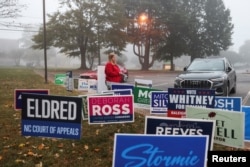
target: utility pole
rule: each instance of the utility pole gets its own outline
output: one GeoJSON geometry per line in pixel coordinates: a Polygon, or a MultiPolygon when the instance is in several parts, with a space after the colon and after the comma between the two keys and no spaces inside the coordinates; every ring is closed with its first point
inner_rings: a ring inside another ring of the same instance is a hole
{"type": "Polygon", "coordinates": [[[45,12],[46,14],[45,9],[45,0],[43,0],[43,33],[44,31],[43,35],[43,39],[44,51],[44,57],[45,73],[45,83],[48,83],[47,68],[47,52],[46,37],[46,16],[45,12]]]}

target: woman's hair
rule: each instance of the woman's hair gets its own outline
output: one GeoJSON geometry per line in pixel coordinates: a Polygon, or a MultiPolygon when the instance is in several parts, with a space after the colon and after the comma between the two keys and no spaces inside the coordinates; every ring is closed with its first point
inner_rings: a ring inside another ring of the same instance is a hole
{"type": "Polygon", "coordinates": [[[109,62],[115,55],[115,53],[110,53],[108,56],[109,62]]]}

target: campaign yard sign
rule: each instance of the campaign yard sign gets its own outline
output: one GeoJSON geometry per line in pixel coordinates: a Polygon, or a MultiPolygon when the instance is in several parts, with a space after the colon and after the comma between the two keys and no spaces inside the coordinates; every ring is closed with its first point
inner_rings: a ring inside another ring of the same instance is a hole
{"type": "Polygon", "coordinates": [[[135,79],[135,87],[141,87],[152,88],[152,84],[153,84],[152,80],[139,79],[135,79]]]}
{"type": "Polygon", "coordinates": [[[66,80],[66,73],[64,74],[55,74],[54,79],[54,83],[57,85],[63,85],[64,87],[66,80]]]}
{"type": "Polygon", "coordinates": [[[111,86],[111,89],[114,90],[130,89],[131,89],[131,90],[133,94],[134,85],[128,84],[117,84],[113,83],[111,86]]]}
{"type": "Polygon", "coordinates": [[[150,108],[150,104],[151,92],[154,91],[161,91],[157,89],[156,89],[141,87],[134,87],[134,102],[136,107],[139,108],[144,108],[148,109],[150,108]]]}
{"type": "MultiPolygon", "coordinates": [[[[84,120],[88,120],[88,98],[87,100],[88,96],[89,95],[79,95],[78,97],[82,98],[82,119],[84,120]]],[[[113,95],[113,93],[105,93],[103,94],[91,94],[91,96],[100,96],[109,95],[113,95]]]]}
{"type": "Polygon", "coordinates": [[[115,90],[106,90],[101,92],[102,94],[106,94],[109,93],[110,95],[110,93],[114,95],[132,95],[132,90],[130,89],[119,89],[121,90],[117,89],[115,90]]]}
{"type": "Polygon", "coordinates": [[[15,110],[21,110],[22,108],[22,94],[25,93],[41,94],[49,95],[47,94],[49,94],[49,90],[47,89],[15,89],[14,92],[14,104],[15,110]]]}
{"type": "Polygon", "coordinates": [[[215,106],[214,108],[222,109],[226,110],[235,111],[242,111],[242,105],[241,107],[242,102],[242,98],[240,97],[222,97],[216,96],[215,99],[215,106]]]}
{"type": "Polygon", "coordinates": [[[73,97],[53,96],[49,95],[27,94],[23,94],[22,101],[22,122],[21,120],[22,128],[22,135],[27,136],[56,137],[57,138],[80,139],[81,135],[81,117],[82,99],[78,97],[73,97]]]}
{"type": "Polygon", "coordinates": [[[78,97],[82,98],[82,118],[83,120],[87,120],[88,118],[88,106],[87,99],[88,95],[79,95],[78,97]]]}
{"type": "Polygon", "coordinates": [[[68,71],[67,73],[66,71],[66,78],[65,83],[67,92],[68,91],[73,91],[74,87],[73,83],[74,85],[73,80],[73,75],[72,71],[68,71]]]}
{"type": "Polygon", "coordinates": [[[186,113],[188,118],[197,118],[201,119],[214,120],[216,121],[215,128],[214,143],[215,143],[227,146],[239,148],[243,148],[244,146],[244,135],[245,113],[243,112],[235,112],[217,109],[207,108],[203,108],[187,106],[186,109],[186,113]]]}
{"type": "Polygon", "coordinates": [[[73,78],[73,88],[77,90],[78,90],[79,86],[79,79],[81,78],[73,78]]]}
{"type": "Polygon", "coordinates": [[[245,114],[245,140],[250,141],[250,106],[242,106],[242,112],[246,113],[245,114]]]}
{"type": "Polygon", "coordinates": [[[115,134],[114,144],[113,151],[113,162],[112,167],[156,167],[171,166],[175,167],[179,166],[192,167],[205,167],[206,165],[207,154],[208,146],[208,135],[200,136],[168,136],[160,135],[126,134],[115,134]]]}
{"type": "Polygon", "coordinates": [[[98,88],[97,84],[98,86],[97,80],[93,79],[88,79],[88,93],[97,93],[97,86],[98,88]]]}
{"type": "Polygon", "coordinates": [[[207,108],[214,108],[215,90],[205,89],[191,89],[173,88],[168,88],[168,109],[167,116],[170,117],[178,117],[176,118],[186,117],[185,107],[188,105],[191,106],[195,106],[207,108]]]}
{"type": "Polygon", "coordinates": [[[107,96],[88,96],[88,116],[89,124],[102,124],[119,123],[130,122],[134,122],[134,110],[133,95],[122,95],[116,96],[110,95],[112,96],[105,95],[107,96]]]}
{"type": "Polygon", "coordinates": [[[151,92],[150,105],[150,113],[153,114],[165,114],[165,115],[167,114],[168,106],[168,92],[166,91],[153,91],[151,92]]]}
{"type": "Polygon", "coordinates": [[[88,79],[78,79],[78,90],[81,91],[88,91],[89,86],[88,81],[88,79]]]}
{"type": "Polygon", "coordinates": [[[106,80],[105,69],[105,65],[98,65],[97,68],[97,88],[96,92],[99,93],[103,90],[107,90],[107,87],[105,82],[106,80]]]}
{"type": "Polygon", "coordinates": [[[214,133],[215,127],[215,121],[213,120],[190,119],[183,118],[183,119],[176,118],[151,116],[146,116],[145,119],[145,134],[166,135],[208,135],[209,137],[209,149],[212,150],[213,148],[214,133]]]}

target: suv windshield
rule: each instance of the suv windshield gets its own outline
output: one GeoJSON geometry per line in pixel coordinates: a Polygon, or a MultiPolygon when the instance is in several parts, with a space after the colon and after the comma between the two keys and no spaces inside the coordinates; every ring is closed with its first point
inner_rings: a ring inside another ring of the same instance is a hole
{"type": "Polygon", "coordinates": [[[224,62],[223,60],[213,59],[206,59],[202,60],[197,60],[193,61],[187,69],[187,71],[224,71],[225,67],[224,62]]]}

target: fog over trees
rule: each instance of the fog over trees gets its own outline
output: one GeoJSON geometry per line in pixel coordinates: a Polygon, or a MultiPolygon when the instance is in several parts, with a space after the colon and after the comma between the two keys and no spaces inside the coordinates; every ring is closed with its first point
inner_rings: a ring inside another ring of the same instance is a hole
{"type": "MultiPolygon", "coordinates": [[[[81,62],[81,69],[89,69],[93,63],[93,59],[97,57],[100,64],[100,51],[105,48],[109,51],[115,52],[119,55],[130,42],[133,46],[133,52],[138,58],[142,70],[147,70],[153,66],[155,60],[170,60],[173,68],[173,59],[184,54],[191,56],[191,59],[198,57],[202,57],[212,55],[218,55],[221,50],[226,50],[231,44],[231,37],[233,26],[231,22],[230,11],[226,9],[222,0],[197,1],[187,0],[180,1],[164,0],[146,0],[142,1],[130,0],[116,0],[112,1],[100,0],[87,1],[89,0],[77,1],[60,0],[60,2],[68,8],[65,12],[57,12],[51,16],[47,24],[48,34],[48,38],[47,42],[48,46],[52,46],[60,48],[60,52],[72,57],[80,56],[81,62]],[[145,16],[145,21],[140,20],[143,13],[145,16]]],[[[43,49],[43,43],[42,39],[43,33],[43,29],[41,28],[38,35],[34,36],[33,41],[37,44],[33,45],[33,49],[43,49]]]]}
{"type": "MultiPolygon", "coordinates": [[[[46,25],[47,33],[48,65],[56,67],[63,66],[67,66],[63,63],[67,62],[75,68],[79,68],[83,70],[90,69],[107,60],[107,55],[110,51],[118,54],[120,62],[124,63],[128,67],[146,70],[157,68],[162,68],[165,63],[171,64],[171,69],[180,69],[187,64],[193,59],[197,57],[217,56],[219,55],[227,57],[236,65],[249,63],[250,42],[246,41],[240,48],[239,53],[229,50],[232,43],[232,34],[234,26],[231,21],[230,10],[226,8],[222,0],[200,0],[196,1],[190,0],[145,0],[141,1],[135,0],[92,0],[94,1],[84,0],[80,1],[76,0],[59,0],[63,9],[49,15],[46,25]],[[141,19],[143,15],[145,20],[141,19]]],[[[43,56],[43,26],[37,27],[38,32],[24,32],[22,37],[18,42],[18,47],[11,49],[7,51],[0,47],[0,57],[7,59],[12,60],[12,65],[25,65],[31,67],[42,67],[44,63],[43,56]]],[[[5,0],[0,3],[0,13],[2,13],[2,17],[17,17],[25,5],[15,4],[16,0],[5,0]],[[9,16],[6,10],[6,6],[7,2],[9,6],[9,16]]]]}

